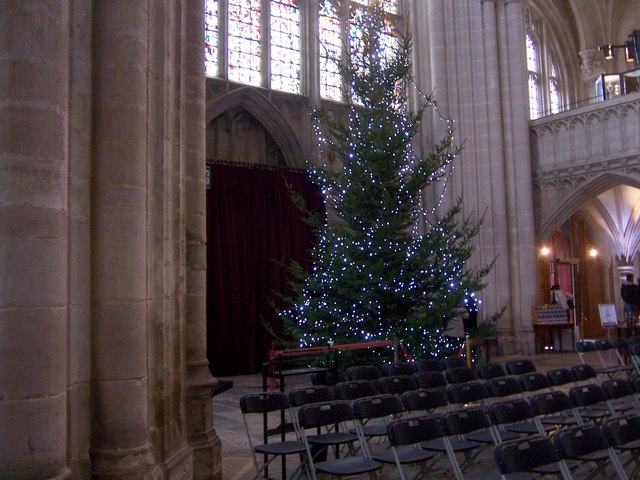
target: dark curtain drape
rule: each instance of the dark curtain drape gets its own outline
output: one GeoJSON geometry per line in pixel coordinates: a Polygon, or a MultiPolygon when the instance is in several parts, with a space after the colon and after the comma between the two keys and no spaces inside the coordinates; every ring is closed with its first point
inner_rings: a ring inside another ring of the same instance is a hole
{"type": "Polygon", "coordinates": [[[305,198],[309,208],[324,211],[324,205],[318,187],[309,180],[306,173],[298,171],[277,170],[214,164],[211,171],[211,187],[207,192],[207,326],[208,355],[213,375],[226,376],[258,372],[267,359],[272,337],[262,323],[267,322],[278,334],[282,334],[282,325],[271,303],[278,300],[274,292],[290,293],[287,264],[292,259],[309,268],[308,252],[316,236],[301,218],[302,214],[292,202],[286,187],[287,182],[305,198]]]}

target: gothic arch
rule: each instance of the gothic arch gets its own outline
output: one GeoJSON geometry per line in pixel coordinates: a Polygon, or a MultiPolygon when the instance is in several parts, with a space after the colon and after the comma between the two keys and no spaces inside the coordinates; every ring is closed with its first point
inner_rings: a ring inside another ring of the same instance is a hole
{"type": "Polygon", "coordinates": [[[281,151],[287,166],[305,168],[304,153],[292,129],[275,105],[264,95],[254,88],[250,87],[243,87],[207,102],[206,115],[206,125],[210,124],[217,117],[235,107],[242,107],[259,121],[274,139],[281,151]]]}
{"type": "Polygon", "coordinates": [[[640,178],[632,177],[627,174],[612,172],[606,172],[578,186],[576,190],[571,190],[567,192],[561,200],[557,203],[557,207],[549,213],[543,221],[540,228],[537,233],[536,242],[541,243],[547,238],[588,200],[612,187],[619,185],[627,185],[640,189],[640,178]]]}

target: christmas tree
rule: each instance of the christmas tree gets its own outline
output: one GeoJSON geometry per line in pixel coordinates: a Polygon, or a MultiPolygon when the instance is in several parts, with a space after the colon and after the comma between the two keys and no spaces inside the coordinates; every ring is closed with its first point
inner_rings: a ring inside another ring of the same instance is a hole
{"type": "Polygon", "coordinates": [[[361,19],[360,35],[353,40],[348,60],[338,63],[344,84],[349,86],[351,99],[347,119],[332,119],[322,111],[315,111],[320,142],[341,160],[342,168],[337,172],[326,167],[311,169],[313,177],[320,186],[326,200],[328,220],[310,216],[318,231],[318,242],[311,252],[313,270],[306,274],[296,264],[292,268],[295,278],[290,308],[280,312],[298,346],[399,339],[412,355],[441,354],[448,342],[442,337],[448,321],[459,312],[466,294],[483,289],[482,280],[492,267],[471,268],[466,265],[474,250],[472,242],[480,227],[480,222],[461,217],[462,199],[458,200],[449,210],[439,214],[435,205],[427,210],[423,204],[423,192],[426,187],[443,184],[451,173],[450,166],[460,149],[454,145],[452,123],[447,120],[447,133],[426,157],[417,156],[412,142],[419,131],[424,111],[435,106],[430,96],[425,96],[422,107],[412,113],[408,107],[409,89],[413,87],[410,36],[389,32],[389,24],[381,7],[373,5],[361,19]],[[391,49],[390,34],[395,40],[391,49]]]}

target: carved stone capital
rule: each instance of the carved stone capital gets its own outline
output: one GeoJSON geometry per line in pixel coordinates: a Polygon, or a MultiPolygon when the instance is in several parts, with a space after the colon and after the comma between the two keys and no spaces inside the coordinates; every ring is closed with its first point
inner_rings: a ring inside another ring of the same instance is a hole
{"type": "Polygon", "coordinates": [[[579,52],[580,62],[580,67],[585,81],[593,83],[601,74],[605,73],[605,67],[603,54],[597,49],[593,48],[591,49],[584,49],[579,52]]]}

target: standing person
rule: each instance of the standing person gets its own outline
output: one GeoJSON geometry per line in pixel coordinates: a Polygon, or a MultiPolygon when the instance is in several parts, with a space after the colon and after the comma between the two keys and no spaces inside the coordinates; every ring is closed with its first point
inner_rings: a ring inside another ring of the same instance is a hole
{"type": "Polygon", "coordinates": [[[554,284],[551,288],[551,303],[557,305],[561,307],[565,310],[567,317],[567,322],[571,324],[571,311],[574,307],[574,299],[572,294],[561,289],[558,284],[554,284]]]}
{"type": "Polygon", "coordinates": [[[640,296],[638,291],[639,287],[634,282],[634,275],[630,273],[626,275],[626,279],[621,286],[620,294],[624,303],[624,318],[626,323],[631,326],[635,325],[638,313],[638,297],[640,296]]]}

